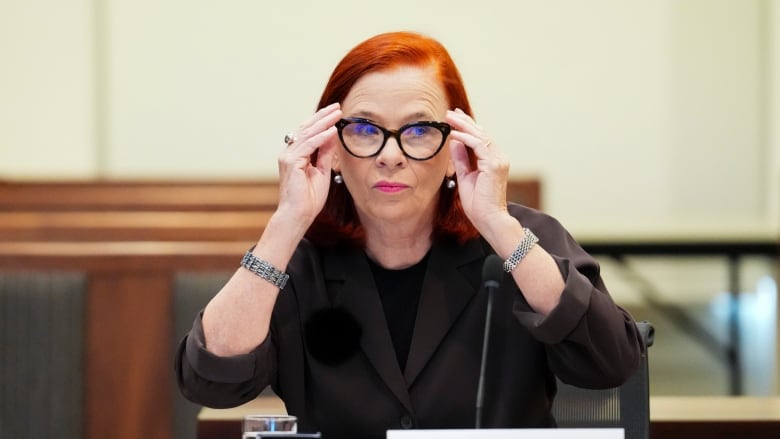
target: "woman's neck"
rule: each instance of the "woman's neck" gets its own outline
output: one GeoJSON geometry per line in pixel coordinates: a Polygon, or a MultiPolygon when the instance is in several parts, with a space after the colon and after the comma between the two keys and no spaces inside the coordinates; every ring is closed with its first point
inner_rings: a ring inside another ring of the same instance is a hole
{"type": "Polygon", "coordinates": [[[379,226],[371,227],[366,227],[366,252],[369,257],[383,267],[391,269],[400,269],[408,267],[417,263],[428,253],[432,244],[432,227],[431,222],[425,224],[412,227],[383,227],[379,226]]]}

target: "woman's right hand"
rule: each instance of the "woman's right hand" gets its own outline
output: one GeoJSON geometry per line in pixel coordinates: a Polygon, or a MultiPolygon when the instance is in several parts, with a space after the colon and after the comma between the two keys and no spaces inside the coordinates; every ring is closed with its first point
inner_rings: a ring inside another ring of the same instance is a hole
{"type": "Polygon", "coordinates": [[[290,220],[302,222],[304,227],[308,227],[323,207],[329,191],[332,161],[338,142],[335,124],[342,116],[339,103],[335,103],[321,109],[306,121],[293,134],[294,140],[280,155],[278,160],[279,170],[280,197],[277,212],[290,220]],[[312,163],[311,156],[317,150],[316,163],[312,163]]]}

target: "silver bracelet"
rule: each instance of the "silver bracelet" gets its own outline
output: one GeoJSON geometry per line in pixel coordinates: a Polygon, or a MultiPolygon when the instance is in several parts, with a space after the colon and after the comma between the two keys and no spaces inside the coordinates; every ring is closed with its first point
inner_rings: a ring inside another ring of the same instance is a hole
{"type": "Polygon", "coordinates": [[[529,228],[523,228],[524,232],[524,237],[509,257],[504,261],[503,266],[504,271],[508,273],[512,272],[539,240],[529,228]]]}
{"type": "Polygon", "coordinates": [[[289,275],[279,270],[265,260],[260,259],[253,255],[250,248],[244,256],[241,262],[241,266],[260,277],[281,289],[283,289],[289,277],[289,275]]]}

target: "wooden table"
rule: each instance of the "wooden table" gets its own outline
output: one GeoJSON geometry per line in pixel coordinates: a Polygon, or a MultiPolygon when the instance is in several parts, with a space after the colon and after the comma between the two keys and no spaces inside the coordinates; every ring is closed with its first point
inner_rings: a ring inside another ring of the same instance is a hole
{"type": "MultiPolygon", "coordinates": [[[[655,396],[650,399],[651,425],[651,439],[691,439],[695,438],[716,439],[736,438],[743,439],[760,439],[780,437],[780,397],[765,398],[755,397],[699,397],[655,396]]],[[[286,413],[280,401],[274,397],[260,397],[254,401],[232,409],[219,410],[203,408],[198,417],[198,439],[220,439],[241,437],[241,420],[244,415],[266,413],[271,414],[286,413]]]]}
{"type": "Polygon", "coordinates": [[[286,410],[281,400],[275,396],[261,396],[241,406],[229,409],[218,409],[202,408],[198,415],[197,434],[197,439],[213,439],[240,438],[242,433],[241,428],[241,421],[244,416],[251,414],[287,414],[286,410]]]}
{"type": "Polygon", "coordinates": [[[718,439],[736,438],[743,439],[775,438],[780,437],[780,397],[662,397],[651,397],[650,403],[651,419],[651,438],[675,439],[680,438],[688,439],[695,438],[718,439]]]}

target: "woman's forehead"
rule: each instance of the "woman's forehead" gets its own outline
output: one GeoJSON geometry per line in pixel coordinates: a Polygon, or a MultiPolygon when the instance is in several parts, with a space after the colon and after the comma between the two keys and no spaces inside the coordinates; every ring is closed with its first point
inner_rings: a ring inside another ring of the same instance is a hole
{"type": "Polygon", "coordinates": [[[403,114],[405,118],[421,118],[435,116],[441,116],[447,111],[447,102],[443,87],[432,69],[413,67],[403,67],[390,70],[369,73],[360,78],[353,86],[342,104],[342,109],[347,116],[373,118],[384,116],[390,113],[396,115],[403,114]]]}

